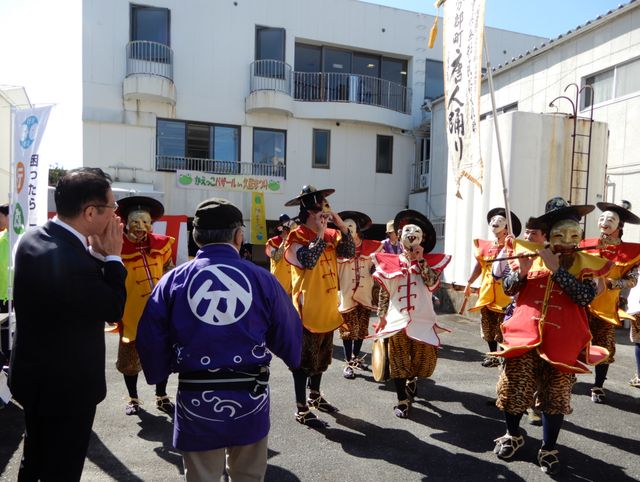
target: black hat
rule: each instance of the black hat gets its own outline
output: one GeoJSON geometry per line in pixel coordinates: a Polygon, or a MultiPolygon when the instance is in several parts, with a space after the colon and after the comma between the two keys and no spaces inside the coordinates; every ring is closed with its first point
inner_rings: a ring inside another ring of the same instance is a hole
{"type": "Polygon", "coordinates": [[[367,215],[361,212],[355,211],[343,211],[338,214],[343,221],[348,219],[352,219],[356,224],[360,231],[364,231],[369,228],[372,224],[371,218],[367,215]]]}
{"type": "Polygon", "coordinates": [[[0,205],[0,213],[6,216],[10,215],[9,214],[9,204],[7,203],[0,205]]]}
{"type": "Polygon", "coordinates": [[[153,198],[145,196],[129,196],[121,199],[117,201],[118,207],[116,211],[116,214],[126,221],[129,214],[133,211],[140,210],[148,212],[151,218],[154,222],[163,216],[164,212],[164,207],[161,202],[153,198]]]}
{"type": "Polygon", "coordinates": [[[322,201],[328,196],[334,193],[336,189],[325,189],[319,190],[311,185],[305,185],[298,196],[285,203],[285,206],[294,206],[299,205],[303,208],[308,209],[314,207],[322,208],[322,201]]]}
{"type": "Polygon", "coordinates": [[[537,218],[533,217],[529,217],[529,218],[525,224],[525,229],[546,231],[546,226],[542,223],[539,222],[537,218]]]}
{"type": "MultiPolygon", "coordinates": [[[[522,227],[519,219],[516,214],[512,211],[510,211],[511,219],[511,223],[513,231],[513,234],[516,238],[520,235],[522,227]]],[[[506,218],[506,209],[502,207],[497,207],[490,210],[487,214],[487,223],[489,223],[492,218],[497,215],[500,215],[506,218]]]]}
{"type": "Polygon", "coordinates": [[[545,206],[545,213],[537,218],[536,221],[545,225],[549,231],[557,222],[568,219],[576,221],[580,221],[582,217],[594,210],[596,206],[590,205],[571,205],[562,197],[556,196],[548,201],[545,206]]]}
{"type": "Polygon", "coordinates": [[[279,220],[278,225],[280,225],[280,226],[291,220],[290,216],[285,213],[283,213],[279,216],[279,220]]]}
{"type": "Polygon", "coordinates": [[[595,205],[602,211],[609,211],[616,212],[619,216],[620,220],[622,224],[626,223],[633,224],[640,224],[640,218],[631,212],[630,209],[631,205],[626,201],[622,201],[622,204],[626,202],[629,207],[628,208],[623,205],[619,205],[611,203],[603,202],[599,202],[595,205]]]}
{"type": "Polygon", "coordinates": [[[408,209],[399,212],[394,219],[394,227],[396,232],[400,230],[407,224],[414,224],[421,228],[423,235],[423,240],[421,244],[425,253],[432,251],[436,244],[436,233],[432,224],[428,219],[428,218],[418,211],[408,209]]]}
{"type": "Polygon", "coordinates": [[[228,200],[221,198],[210,198],[200,203],[197,207],[193,221],[193,227],[204,230],[212,230],[229,229],[240,225],[244,226],[242,212],[228,200]]]}

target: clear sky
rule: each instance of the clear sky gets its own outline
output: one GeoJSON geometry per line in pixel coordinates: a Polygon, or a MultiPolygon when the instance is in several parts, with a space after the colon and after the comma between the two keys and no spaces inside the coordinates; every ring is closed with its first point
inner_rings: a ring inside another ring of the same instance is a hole
{"type": "MultiPolygon", "coordinates": [[[[486,0],[485,21],[486,26],[550,38],[563,34],[567,31],[615,8],[619,5],[628,3],[629,0],[486,0]]],[[[436,0],[366,0],[367,2],[435,15],[439,14],[434,6],[436,0]]]]}

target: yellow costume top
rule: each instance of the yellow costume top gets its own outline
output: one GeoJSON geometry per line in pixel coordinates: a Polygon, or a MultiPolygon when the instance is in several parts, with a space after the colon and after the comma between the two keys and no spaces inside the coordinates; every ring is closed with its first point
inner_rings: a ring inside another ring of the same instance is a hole
{"type": "Polygon", "coordinates": [[[475,306],[468,311],[478,311],[485,307],[492,311],[498,312],[502,313],[507,305],[511,302],[511,298],[504,293],[501,280],[496,280],[492,274],[492,263],[490,260],[496,258],[499,254],[503,246],[492,241],[475,239],[474,243],[476,250],[475,256],[481,267],[481,284],[479,290],[478,299],[475,306]]]}
{"type": "Polygon", "coordinates": [[[292,289],[291,274],[291,265],[285,261],[284,256],[277,258],[272,255],[279,249],[283,239],[280,235],[268,239],[266,246],[266,253],[270,260],[270,271],[278,280],[288,294],[291,294],[292,289]]]}
{"type": "Polygon", "coordinates": [[[164,267],[172,259],[172,245],[176,242],[173,237],[151,233],[149,233],[146,242],[140,245],[131,242],[125,234],[121,257],[127,272],[126,284],[127,298],[122,319],[123,329],[122,339],[125,343],[135,340],[137,331],[138,323],[153,288],[164,273],[164,267]]]}
{"type": "MultiPolygon", "coordinates": [[[[325,229],[324,239],[326,246],[314,267],[308,269],[292,264],[291,276],[292,284],[292,297],[294,305],[302,320],[304,327],[311,332],[320,333],[332,332],[344,322],[338,310],[339,302],[336,247],[342,238],[342,234],[339,230],[325,229]]],[[[296,259],[296,254],[288,251],[296,245],[307,246],[317,238],[317,234],[305,226],[299,226],[289,233],[285,248],[287,259],[296,259]]]]}
{"type": "MultiPolygon", "coordinates": [[[[622,241],[618,244],[612,245],[607,245],[588,250],[587,252],[613,262],[614,266],[606,277],[616,280],[623,279],[632,269],[640,263],[640,244],[634,243],[627,243],[622,241]]],[[[621,318],[632,320],[635,318],[619,308],[620,288],[610,288],[605,285],[605,289],[594,298],[588,309],[591,314],[606,322],[618,326],[622,325],[621,318]]],[[[581,242],[581,246],[598,246],[600,239],[587,239],[581,242]]]]}

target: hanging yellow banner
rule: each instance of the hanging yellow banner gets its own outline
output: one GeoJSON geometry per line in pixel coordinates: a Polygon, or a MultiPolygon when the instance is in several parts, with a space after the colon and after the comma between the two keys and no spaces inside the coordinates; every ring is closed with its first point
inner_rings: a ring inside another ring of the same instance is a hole
{"type": "Polygon", "coordinates": [[[264,192],[252,192],[251,215],[251,244],[266,244],[267,239],[266,220],[264,201],[264,192]]]}

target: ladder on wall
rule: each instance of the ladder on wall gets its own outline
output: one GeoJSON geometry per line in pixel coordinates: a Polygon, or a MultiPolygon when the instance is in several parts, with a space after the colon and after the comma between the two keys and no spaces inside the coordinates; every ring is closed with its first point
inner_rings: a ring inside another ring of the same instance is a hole
{"type": "MultiPolygon", "coordinates": [[[[593,104],[594,94],[592,85],[586,85],[581,88],[576,83],[571,83],[564,88],[565,93],[571,86],[575,87],[576,92],[574,100],[564,96],[558,96],[548,105],[553,108],[555,100],[564,99],[569,101],[572,107],[572,113],[570,117],[573,121],[573,127],[571,136],[572,140],[572,150],[569,192],[569,203],[573,205],[581,205],[588,204],[589,173],[591,153],[591,145],[593,126],[593,104]],[[579,117],[578,114],[579,103],[585,90],[589,92],[590,98],[590,110],[589,117],[579,117]],[[581,120],[585,122],[578,122],[581,120]]],[[[583,218],[581,222],[584,234],[586,226],[586,218],[583,218]]]]}

